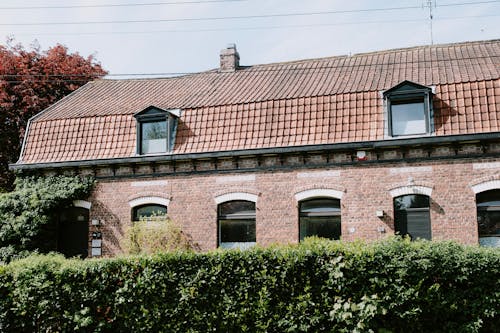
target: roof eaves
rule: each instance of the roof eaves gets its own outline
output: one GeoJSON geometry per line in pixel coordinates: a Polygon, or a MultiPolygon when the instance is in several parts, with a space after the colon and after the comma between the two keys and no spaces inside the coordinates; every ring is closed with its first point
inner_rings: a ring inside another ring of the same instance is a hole
{"type": "Polygon", "coordinates": [[[129,157],[98,159],[52,162],[48,162],[19,164],[19,163],[9,165],[9,170],[27,170],[46,169],[74,167],[86,167],[102,165],[102,166],[132,163],[147,163],[165,161],[180,161],[196,159],[217,158],[243,156],[265,155],[293,153],[301,153],[327,151],[356,150],[385,149],[401,147],[417,146],[439,144],[451,144],[465,142],[493,140],[498,140],[500,136],[500,132],[489,132],[491,133],[437,136],[414,138],[367,141],[339,143],[266,148],[246,149],[222,151],[179,154],[166,154],[150,156],[145,155],[129,157]]]}

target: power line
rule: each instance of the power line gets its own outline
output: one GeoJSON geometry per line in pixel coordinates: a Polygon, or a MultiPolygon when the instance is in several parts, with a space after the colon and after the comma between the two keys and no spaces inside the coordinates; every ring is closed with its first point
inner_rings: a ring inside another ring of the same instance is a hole
{"type": "MultiPolygon", "coordinates": [[[[37,22],[33,23],[29,22],[13,23],[0,23],[0,26],[34,26],[57,25],[77,25],[100,24],[150,23],[173,22],[206,21],[228,20],[235,19],[275,18],[280,17],[314,16],[321,15],[338,14],[355,13],[359,13],[387,11],[393,11],[413,9],[420,9],[422,6],[404,6],[402,7],[392,7],[378,8],[362,9],[342,10],[328,11],[310,12],[292,13],[270,14],[254,15],[232,16],[207,17],[197,18],[183,18],[161,19],[128,20],[93,21],[65,22],[37,22]]],[[[489,0],[491,1],[467,2],[448,4],[445,6],[456,6],[473,5],[491,3],[498,3],[500,0],[489,0]]]]}
{"type": "Polygon", "coordinates": [[[125,7],[153,6],[173,5],[194,4],[216,3],[235,2],[248,1],[246,0],[211,0],[199,1],[194,0],[190,1],[183,1],[161,2],[139,3],[115,4],[109,4],[87,5],[71,5],[49,6],[32,6],[10,7],[0,7],[0,10],[20,10],[55,9],[65,9],[88,8],[102,8],[125,7]]]}
{"type": "MultiPolygon", "coordinates": [[[[343,22],[329,23],[305,24],[279,25],[274,25],[247,27],[215,28],[189,29],[154,30],[134,31],[108,31],[86,32],[51,33],[51,32],[24,33],[16,34],[20,36],[27,35],[34,35],[39,36],[48,35],[52,36],[91,35],[116,35],[139,34],[175,33],[204,32],[231,31],[238,31],[261,30],[276,29],[299,28],[321,27],[351,25],[374,24],[401,23],[418,22],[424,22],[428,19],[402,19],[398,20],[386,20],[364,21],[343,22]]],[[[433,18],[435,21],[448,20],[455,20],[486,17],[498,17],[500,14],[485,15],[476,15],[464,16],[433,18]]]]}
{"type": "Polygon", "coordinates": [[[482,4],[495,3],[500,1],[490,0],[492,1],[486,1],[468,2],[457,3],[443,4],[434,4],[434,7],[441,7],[458,6],[462,6],[480,4],[482,4]]]}
{"type": "Polygon", "coordinates": [[[163,19],[128,20],[97,21],[64,22],[49,22],[27,23],[0,23],[0,26],[28,26],[51,25],[74,25],[97,24],[112,24],[135,23],[150,23],[173,22],[200,21],[213,21],[217,20],[240,19],[268,18],[279,17],[308,16],[332,14],[383,11],[400,10],[422,8],[419,6],[408,6],[406,7],[392,7],[373,9],[350,10],[328,11],[317,12],[295,13],[270,14],[258,15],[234,16],[207,17],[201,18],[185,18],[163,19]]]}

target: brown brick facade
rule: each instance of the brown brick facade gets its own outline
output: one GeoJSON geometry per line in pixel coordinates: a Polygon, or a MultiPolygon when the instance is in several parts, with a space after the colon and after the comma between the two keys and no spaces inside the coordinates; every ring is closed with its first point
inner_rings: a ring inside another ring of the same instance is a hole
{"type": "Polygon", "coordinates": [[[474,244],[478,243],[475,197],[472,186],[486,180],[500,179],[499,166],[500,158],[478,158],[395,163],[357,164],[319,168],[297,168],[241,172],[175,175],[158,177],[130,178],[111,178],[99,180],[91,199],[91,218],[104,221],[100,227],[91,226],[91,232],[99,229],[103,234],[103,255],[108,256],[120,253],[119,241],[123,234],[123,227],[131,222],[131,208],[128,201],[143,197],[157,197],[169,199],[168,215],[180,224],[185,232],[204,250],[217,248],[217,206],[215,198],[221,195],[236,192],[250,193],[258,196],[256,207],[256,223],[257,243],[263,245],[275,243],[296,243],[298,239],[298,204],[294,194],[311,189],[331,189],[342,192],[341,206],[342,238],[348,240],[362,239],[375,240],[394,233],[392,190],[403,191],[416,186],[430,188],[432,240],[456,240],[465,244],[474,244]],[[384,218],[376,217],[376,211],[385,211],[384,218]]]}
{"type": "MultiPolygon", "coordinates": [[[[147,203],[147,199],[168,205],[168,213],[203,250],[217,248],[217,203],[235,192],[256,200],[256,240],[258,244],[298,242],[299,236],[299,200],[307,199],[304,193],[327,194],[340,199],[342,238],[375,240],[394,233],[393,197],[409,194],[427,194],[430,199],[430,207],[411,207],[403,212],[425,220],[416,227],[426,229],[424,238],[457,240],[465,244],[478,244],[476,193],[500,188],[500,73],[498,63],[500,40],[493,40],[389,50],[364,54],[251,66],[239,66],[237,50],[232,46],[221,53],[221,68],[195,74],[169,78],[126,80],[100,80],[86,85],[30,120],[20,159],[11,168],[25,174],[75,174],[96,176],[98,184],[91,198],[89,245],[94,232],[102,232],[103,255],[110,256],[121,252],[119,244],[125,226],[131,223],[131,202],[147,203]],[[175,115],[176,119],[160,139],[166,146],[157,153],[139,154],[137,149],[143,142],[142,121],[133,117],[151,108],[158,110],[156,116],[175,115]],[[401,105],[405,105],[404,117],[398,114],[401,105]],[[397,129],[403,123],[408,129],[397,129]]],[[[253,244],[253,224],[246,231],[253,244]]],[[[402,220],[402,233],[408,224],[402,220]]]]}

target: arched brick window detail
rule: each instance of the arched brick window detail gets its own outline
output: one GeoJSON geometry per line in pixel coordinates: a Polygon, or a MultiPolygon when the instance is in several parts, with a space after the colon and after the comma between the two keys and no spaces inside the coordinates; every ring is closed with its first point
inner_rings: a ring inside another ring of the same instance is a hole
{"type": "Polygon", "coordinates": [[[485,181],[480,183],[473,186],[472,187],[473,192],[476,194],[487,191],[492,190],[496,190],[500,189],[500,179],[494,179],[496,180],[485,181]]]}
{"type": "Polygon", "coordinates": [[[322,197],[327,198],[337,199],[341,200],[344,194],[344,192],[339,190],[323,188],[318,188],[320,189],[310,189],[299,192],[295,194],[295,199],[299,202],[305,200],[322,197]]]}
{"type": "Polygon", "coordinates": [[[132,221],[139,221],[143,219],[151,219],[157,217],[163,217],[167,215],[167,211],[170,200],[163,198],[150,196],[152,197],[142,197],[131,200],[129,203],[132,211],[131,216],[132,221]]]}
{"type": "Polygon", "coordinates": [[[220,195],[214,198],[215,202],[218,204],[229,201],[233,201],[237,200],[248,201],[256,203],[258,198],[258,196],[254,194],[245,192],[230,192],[232,193],[228,193],[220,195]]]}
{"type": "Polygon", "coordinates": [[[73,202],[73,206],[75,207],[86,208],[84,209],[90,210],[91,206],[91,202],[83,200],[74,200],[73,202]]]}
{"type": "Polygon", "coordinates": [[[424,195],[430,197],[433,189],[431,187],[420,185],[404,185],[406,186],[401,186],[394,188],[389,191],[390,194],[393,198],[406,195],[424,195]]]}

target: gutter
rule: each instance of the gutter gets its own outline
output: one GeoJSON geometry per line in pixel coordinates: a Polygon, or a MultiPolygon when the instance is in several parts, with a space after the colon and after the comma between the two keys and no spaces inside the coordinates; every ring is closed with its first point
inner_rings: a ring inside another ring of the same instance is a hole
{"type": "Polygon", "coordinates": [[[180,154],[167,154],[148,156],[139,156],[119,158],[81,160],[73,161],[51,162],[35,163],[29,164],[17,163],[8,165],[10,170],[26,170],[82,167],[105,166],[129,164],[134,163],[145,164],[149,163],[194,160],[240,157],[260,155],[296,154],[307,153],[311,153],[329,151],[329,152],[347,150],[371,150],[397,148],[405,147],[439,145],[465,143],[500,140],[500,132],[489,133],[458,135],[425,137],[371,141],[329,144],[308,145],[271,148],[243,149],[237,150],[180,154]]]}

